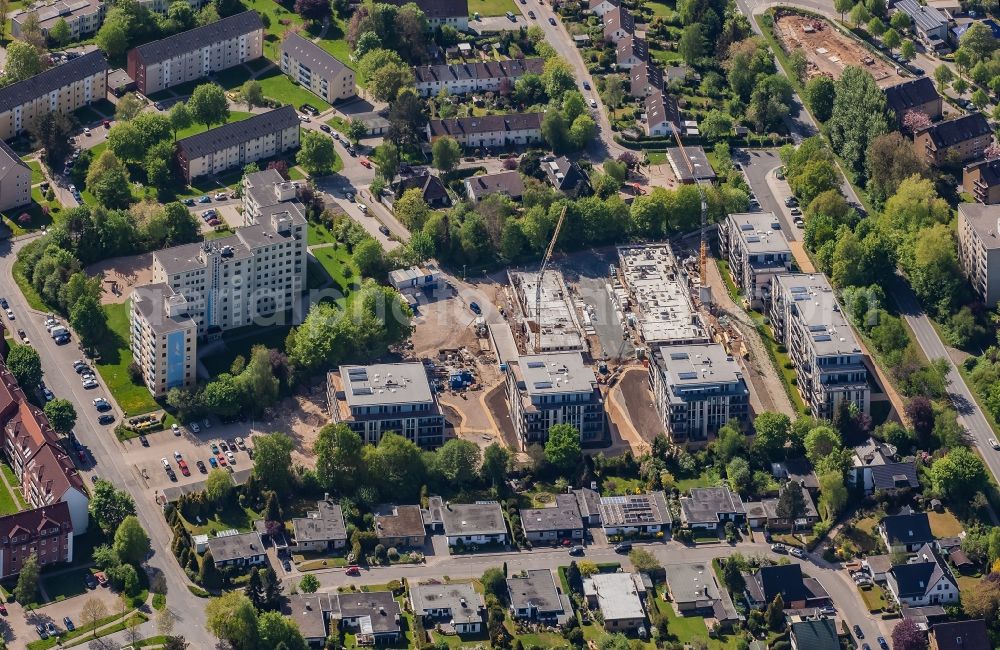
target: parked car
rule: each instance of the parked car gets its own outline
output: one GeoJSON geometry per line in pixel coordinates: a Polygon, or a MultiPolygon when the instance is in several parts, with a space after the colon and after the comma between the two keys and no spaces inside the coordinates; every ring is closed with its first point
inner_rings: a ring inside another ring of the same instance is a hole
{"type": "Polygon", "coordinates": [[[527,14],[529,18],[533,20],[536,19],[536,16],[534,12],[530,10],[529,10],[527,14]]]}
{"type": "Polygon", "coordinates": [[[796,547],[792,547],[790,550],[790,554],[797,558],[801,559],[805,559],[805,553],[800,548],[796,547]]]}
{"type": "Polygon", "coordinates": [[[176,462],[179,468],[184,476],[190,476],[190,471],[185,460],[181,459],[176,462]]]}
{"type": "Polygon", "coordinates": [[[46,402],[54,400],[54,395],[50,389],[44,386],[42,388],[42,393],[46,402]]]}
{"type": "Polygon", "coordinates": [[[290,561],[287,558],[282,561],[282,565],[285,571],[290,573],[292,569],[290,561]]]}
{"type": "Polygon", "coordinates": [[[48,639],[48,634],[44,625],[36,624],[35,627],[37,633],[42,640],[48,639]]]}
{"type": "Polygon", "coordinates": [[[550,25],[554,26],[557,24],[554,18],[549,16],[548,21],[550,24],[550,25]]]}
{"type": "Polygon", "coordinates": [[[180,436],[181,434],[179,426],[175,423],[171,424],[171,428],[175,436],[180,436]]]}
{"type": "Polygon", "coordinates": [[[200,432],[200,427],[198,423],[196,422],[191,422],[189,425],[190,430],[194,433],[196,433],[196,434],[200,432]]]}
{"type": "Polygon", "coordinates": [[[990,438],[989,441],[990,446],[996,450],[1000,450],[1000,442],[995,438],[990,438]]]}
{"type": "Polygon", "coordinates": [[[631,552],[633,547],[631,543],[626,542],[622,542],[615,545],[613,550],[617,553],[623,554],[631,552]]]}
{"type": "Polygon", "coordinates": [[[71,632],[75,630],[75,626],[69,616],[65,616],[63,620],[64,626],[66,627],[67,631],[71,632]]]}
{"type": "Polygon", "coordinates": [[[474,313],[478,315],[482,313],[481,307],[479,306],[477,302],[471,302],[469,305],[470,310],[474,313]]]}
{"type": "Polygon", "coordinates": [[[582,86],[584,90],[589,90],[592,88],[591,87],[588,81],[584,80],[582,83],[582,86]]]}
{"type": "Polygon", "coordinates": [[[89,589],[95,589],[97,586],[97,581],[92,573],[87,572],[84,577],[85,586],[89,589]]]}
{"type": "Polygon", "coordinates": [[[216,455],[216,459],[219,465],[224,467],[227,466],[226,458],[221,454],[216,455]]]}
{"type": "Polygon", "coordinates": [[[215,194],[214,199],[217,201],[222,201],[228,199],[228,195],[224,192],[220,192],[215,194]]]}
{"type": "Polygon", "coordinates": [[[218,464],[215,457],[214,456],[209,458],[209,465],[213,468],[217,468],[218,464]]]}
{"type": "Polygon", "coordinates": [[[775,553],[783,554],[788,552],[787,548],[784,544],[780,543],[776,543],[771,545],[771,551],[775,553]]]}
{"type": "Polygon", "coordinates": [[[585,550],[583,546],[579,545],[575,545],[570,549],[569,554],[572,556],[582,556],[585,554],[585,550]]]}
{"type": "Polygon", "coordinates": [[[331,133],[331,128],[327,125],[322,123],[319,127],[321,131],[325,132],[326,133],[331,133]]]}
{"type": "Polygon", "coordinates": [[[197,200],[198,203],[202,203],[202,204],[211,202],[211,198],[207,195],[201,195],[197,200]]]}
{"type": "Polygon", "coordinates": [[[228,452],[230,447],[229,447],[228,443],[224,440],[223,440],[219,442],[219,448],[224,452],[228,452]]]}
{"type": "Polygon", "coordinates": [[[83,387],[86,389],[92,389],[98,387],[98,382],[93,378],[88,378],[83,381],[83,387]]]}
{"type": "Polygon", "coordinates": [[[98,582],[101,587],[106,586],[107,582],[107,577],[103,571],[98,571],[94,575],[98,582]]]}
{"type": "Polygon", "coordinates": [[[112,406],[105,398],[101,397],[93,399],[93,403],[96,409],[100,412],[111,410],[112,406]]]}
{"type": "Polygon", "coordinates": [[[881,636],[877,637],[877,642],[882,650],[889,650],[889,646],[885,638],[881,636]]]}
{"type": "Polygon", "coordinates": [[[345,571],[346,575],[352,576],[356,576],[360,575],[360,569],[357,565],[353,565],[348,567],[345,571]]]}
{"type": "Polygon", "coordinates": [[[226,456],[230,464],[236,464],[235,454],[231,451],[227,452],[226,456]]]}
{"type": "Polygon", "coordinates": [[[147,438],[143,435],[140,434],[139,439],[141,444],[145,447],[149,447],[149,442],[147,438]]]}
{"type": "Polygon", "coordinates": [[[183,204],[190,207],[195,205],[195,203],[194,199],[190,198],[186,198],[183,200],[183,204]]]}
{"type": "Polygon", "coordinates": [[[391,235],[391,232],[388,227],[383,224],[378,228],[381,233],[387,237],[391,235]]]}
{"type": "Polygon", "coordinates": [[[206,417],[203,421],[203,425],[205,429],[209,429],[213,426],[210,419],[206,417]]]}
{"type": "Polygon", "coordinates": [[[366,158],[359,158],[359,163],[363,166],[369,169],[372,167],[371,162],[366,158]]]}
{"type": "Polygon", "coordinates": [[[199,460],[197,461],[196,462],[196,466],[199,470],[203,474],[207,473],[207,469],[204,462],[200,460],[199,460]]]}
{"type": "Polygon", "coordinates": [[[115,416],[111,414],[106,413],[98,416],[98,423],[101,425],[109,425],[115,421],[115,416]]]}
{"type": "Polygon", "coordinates": [[[859,639],[864,639],[864,634],[862,630],[859,625],[855,624],[853,627],[853,629],[855,636],[859,639]]]}

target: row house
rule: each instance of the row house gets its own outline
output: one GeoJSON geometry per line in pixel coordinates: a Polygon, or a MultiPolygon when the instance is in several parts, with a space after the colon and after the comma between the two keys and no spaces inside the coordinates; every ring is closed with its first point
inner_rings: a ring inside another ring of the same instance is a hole
{"type": "Polygon", "coordinates": [[[542,113],[524,113],[520,114],[494,115],[475,117],[454,118],[439,120],[430,120],[427,125],[426,132],[428,140],[432,141],[440,137],[448,136],[454,138],[464,147],[499,147],[529,145],[541,143],[542,139],[541,131],[542,113]]]}
{"type": "Polygon", "coordinates": [[[501,61],[480,61],[418,66],[414,68],[415,86],[418,93],[425,98],[436,95],[444,88],[451,94],[458,95],[477,92],[498,92],[505,88],[511,89],[518,78],[526,74],[541,74],[544,67],[544,58],[530,58],[528,59],[512,59],[501,61]]]}

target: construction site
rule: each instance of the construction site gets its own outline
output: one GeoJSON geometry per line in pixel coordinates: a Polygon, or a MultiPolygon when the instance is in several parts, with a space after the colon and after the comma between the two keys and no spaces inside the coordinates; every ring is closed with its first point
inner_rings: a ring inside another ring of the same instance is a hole
{"type": "Polygon", "coordinates": [[[787,55],[799,50],[805,54],[807,62],[807,78],[823,75],[838,80],[846,66],[856,66],[867,70],[881,87],[891,86],[906,80],[898,71],[897,67],[852,38],[822,19],[781,10],[775,13],[774,32],[787,55]]]}
{"type": "Polygon", "coordinates": [[[512,326],[516,335],[523,338],[523,345],[519,346],[528,354],[562,351],[586,351],[588,346],[562,273],[556,270],[550,270],[541,277],[539,273],[525,272],[509,272],[508,277],[519,311],[516,323],[512,326]]]}

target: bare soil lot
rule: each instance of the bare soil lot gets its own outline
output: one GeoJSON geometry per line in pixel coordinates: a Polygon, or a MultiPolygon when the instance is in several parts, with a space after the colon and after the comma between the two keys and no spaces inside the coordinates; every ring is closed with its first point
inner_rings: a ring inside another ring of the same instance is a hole
{"type": "Polygon", "coordinates": [[[824,20],[795,14],[782,14],[777,17],[775,23],[775,33],[787,53],[800,50],[805,54],[809,64],[807,74],[810,78],[821,75],[828,76],[835,79],[839,78],[846,66],[857,66],[868,70],[879,85],[883,87],[902,82],[905,78],[895,72],[895,67],[873,54],[857,42],[846,36],[824,20]]]}
{"type": "Polygon", "coordinates": [[[130,296],[133,287],[152,282],[152,253],[110,259],[91,265],[84,270],[91,277],[102,276],[102,285],[101,304],[117,304],[124,303],[130,296]]]}

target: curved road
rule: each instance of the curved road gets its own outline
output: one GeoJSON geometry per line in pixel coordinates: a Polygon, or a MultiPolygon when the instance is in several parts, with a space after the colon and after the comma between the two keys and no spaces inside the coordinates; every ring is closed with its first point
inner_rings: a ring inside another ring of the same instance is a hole
{"type": "Polygon", "coordinates": [[[0,242],[0,295],[7,298],[17,320],[6,324],[15,331],[23,328],[40,356],[46,384],[57,397],[72,401],[78,413],[78,420],[74,430],[79,441],[89,453],[95,464],[84,476],[98,476],[129,492],[135,501],[139,521],[150,536],[153,554],[148,563],[149,568],[164,575],[168,587],[167,604],[177,618],[176,633],[183,634],[193,648],[212,648],[216,641],[207,631],[204,610],[206,601],[195,596],[188,590],[189,581],[170,551],[172,534],[151,491],[145,488],[131,467],[124,464],[121,446],[111,426],[98,426],[92,403],[93,398],[103,396],[113,404],[117,423],[122,417],[121,410],[99,376],[100,388],[86,391],[72,367],[73,360],[83,357],[75,341],[65,346],[56,345],[43,326],[44,313],[31,309],[13,279],[12,270],[16,251],[38,235],[28,235],[17,240],[0,242]]]}

